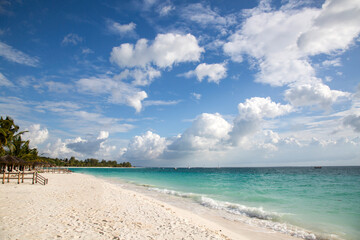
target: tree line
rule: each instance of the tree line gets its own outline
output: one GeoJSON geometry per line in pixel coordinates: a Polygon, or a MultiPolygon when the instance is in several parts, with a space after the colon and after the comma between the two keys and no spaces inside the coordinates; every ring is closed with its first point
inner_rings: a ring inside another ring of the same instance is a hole
{"type": "Polygon", "coordinates": [[[132,167],[131,163],[130,162],[126,162],[118,163],[117,161],[113,160],[99,160],[94,158],[90,158],[83,160],[79,160],[74,157],[72,157],[69,159],[65,158],[65,159],[54,158],[44,157],[39,157],[42,159],[46,162],[50,163],[50,164],[58,166],[73,167],[132,167]]]}
{"type": "Polygon", "coordinates": [[[98,159],[91,158],[83,160],[78,160],[74,157],[62,159],[39,156],[37,148],[30,148],[30,140],[25,140],[27,141],[22,140],[22,135],[27,131],[23,131],[19,132],[20,127],[14,123],[14,120],[8,116],[4,119],[2,116],[0,119],[0,157],[2,156],[9,155],[18,157],[28,162],[36,162],[47,163],[54,166],[60,166],[93,167],[132,167],[130,162],[117,163],[117,161],[111,161],[103,160],[99,161],[98,159]]]}

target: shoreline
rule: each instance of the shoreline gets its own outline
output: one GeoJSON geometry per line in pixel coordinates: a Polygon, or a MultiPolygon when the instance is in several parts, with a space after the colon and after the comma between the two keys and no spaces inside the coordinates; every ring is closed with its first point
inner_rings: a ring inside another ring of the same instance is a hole
{"type": "Polygon", "coordinates": [[[223,218],[206,215],[201,216],[137,192],[126,189],[114,183],[92,176],[78,173],[66,174],[55,174],[47,173],[43,176],[49,179],[49,184],[45,186],[28,183],[18,184],[14,182],[3,184],[0,188],[0,239],[71,239],[75,238],[100,239],[229,239],[300,239],[264,228],[256,227],[243,223],[230,221],[223,218]]]}

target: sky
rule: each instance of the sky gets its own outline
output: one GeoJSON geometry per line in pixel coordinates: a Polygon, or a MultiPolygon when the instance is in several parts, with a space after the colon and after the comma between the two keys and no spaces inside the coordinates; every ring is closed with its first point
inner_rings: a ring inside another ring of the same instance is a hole
{"type": "Polygon", "coordinates": [[[93,158],[131,162],[135,166],[247,167],[258,166],[303,166],[360,165],[360,0],[313,0],[185,1],[160,0],[118,1],[90,1],[0,0],[0,115],[12,117],[25,133],[23,138],[30,140],[31,147],[36,147],[41,155],[57,158],[69,158],[73,156],[79,159],[93,158]]]}

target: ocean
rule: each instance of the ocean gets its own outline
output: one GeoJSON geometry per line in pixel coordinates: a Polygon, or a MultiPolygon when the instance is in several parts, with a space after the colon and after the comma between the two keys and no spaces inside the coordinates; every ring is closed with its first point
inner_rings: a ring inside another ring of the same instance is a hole
{"type": "Polygon", "coordinates": [[[70,168],[74,172],[88,174],[107,179],[111,181],[149,194],[153,196],[171,196],[171,201],[181,203],[208,209],[233,220],[271,229],[306,239],[342,239],[353,240],[360,239],[360,167],[324,167],[320,168],[306,167],[273,167],[271,168],[138,168],[70,168]]]}

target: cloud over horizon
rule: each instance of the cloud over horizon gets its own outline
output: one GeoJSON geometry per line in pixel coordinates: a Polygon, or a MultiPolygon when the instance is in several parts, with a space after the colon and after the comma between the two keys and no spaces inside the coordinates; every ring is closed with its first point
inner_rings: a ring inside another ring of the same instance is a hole
{"type": "Polygon", "coordinates": [[[360,93],[359,70],[360,2],[356,0],[284,1],[261,0],[257,2],[207,1],[195,3],[152,0],[146,0],[139,3],[114,2],[103,3],[95,0],[85,13],[76,0],[60,12],[65,15],[59,23],[59,5],[44,1],[39,4],[18,4],[11,11],[11,16],[3,13],[0,26],[0,107],[2,116],[10,115],[23,128],[30,131],[24,135],[39,152],[51,157],[104,158],[121,161],[130,161],[142,166],[185,166],[193,163],[199,166],[231,166],[310,165],[316,163],[331,165],[347,164],[360,165],[359,140],[360,93]]]}

